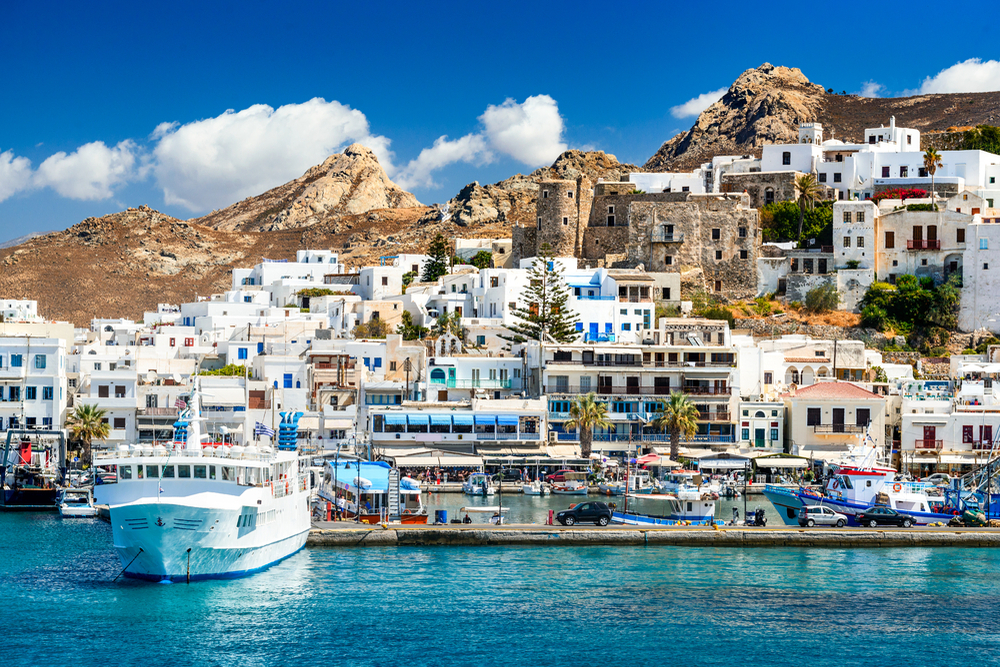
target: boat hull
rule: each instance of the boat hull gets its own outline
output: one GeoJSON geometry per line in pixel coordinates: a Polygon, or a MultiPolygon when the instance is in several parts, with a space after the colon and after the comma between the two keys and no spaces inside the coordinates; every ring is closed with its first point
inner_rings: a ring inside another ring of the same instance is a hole
{"type": "Polygon", "coordinates": [[[584,496],[588,495],[588,487],[574,488],[562,488],[556,487],[552,489],[552,493],[558,495],[565,495],[584,496]]]}
{"type": "Polygon", "coordinates": [[[114,537],[114,547],[125,569],[124,576],[155,581],[169,580],[176,581],[239,577],[263,570],[302,549],[310,528],[308,517],[304,512],[296,512],[289,502],[287,520],[279,520],[262,527],[239,527],[240,508],[223,509],[165,502],[113,506],[109,511],[114,537]]]}
{"type": "MultiPolygon", "coordinates": [[[[837,499],[772,487],[766,487],[764,493],[774,506],[779,516],[786,525],[798,525],[798,512],[801,507],[808,505],[822,505],[847,516],[850,525],[859,525],[855,517],[870,508],[873,504],[867,504],[844,501],[837,499]]],[[[917,526],[941,522],[949,522],[956,514],[937,513],[906,510],[901,512],[913,517],[917,526]]]]}
{"type": "Polygon", "coordinates": [[[684,518],[676,517],[672,515],[662,516],[633,514],[635,513],[614,512],[612,516],[612,520],[615,524],[644,526],[648,525],[671,526],[681,525],[682,521],[685,525],[710,525],[714,520],[714,516],[695,516],[684,518]]]}

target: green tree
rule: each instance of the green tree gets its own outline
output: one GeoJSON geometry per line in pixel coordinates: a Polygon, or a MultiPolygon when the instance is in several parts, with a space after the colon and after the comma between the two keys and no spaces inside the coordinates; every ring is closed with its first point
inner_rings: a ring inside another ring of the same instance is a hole
{"type": "Polygon", "coordinates": [[[409,341],[423,339],[428,335],[429,331],[426,327],[415,325],[410,312],[404,310],[401,316],[401,323],[397,328],[396,333],[402,336],[404,340],[409,341]]]}
{"type": "Polygon", "coordinates": [[[431,243],[428,252],[429,258],[425,263],[423,269],[422,282],[434,282],[440,277],[448,273],[450,252],[450,245],[447,239],[441,234],[438,234],[431,243]]]}
{"type": "Polygon", "coordinates": [[[697,433],[698,427],[699,412],[688,396],[680,392],[673,392],[666,398],[660,400],[658,415],[651,423],[651,425],[670,434],[670,458],[676,461],[679,455],[679,444],[681,435],[691,437],[697,433]]]}
{"type": "Polygon", "coordinates": [[[962,139],[958,147],[959,150],[980,150],[995,154],[1000,154],[1000,128],[994,126],[984,125],[980,125],[963,133],[962,139]]]}
{"type": "Polygon", "coordinates": [[[543,340],[547,337],[559,343],[568,343],[574,341],[578,335],[575,325],[578,316],[568,308],[569,292],[562,275],[563,271],[554,258],[549,244],[544,243],[540,248],[533,264],[528,272],[529,284],[520,296],[518,307],[514,309],[514,314],[522,321],[505,327],[514,335],[501,337],[515,343],[523,343],[529,340],[543,340]]]}
{"type": "Polygon", "coordinates": [[[943,166],[941,157],[937,150],[931,147],[924,152],[923,161],[926,172],[931,176],[932,182],[931,195],[932,201],[935,205],[935,210],[937,210],[935,198],[935,175],[938,168],[943,166]]]}
{"type": "Polygon", "coordinates": [[[836,309],[840,300],[839,294],[835,285],[831,284],[825,284],[817,287],[809,291],[806,296],[805,305],[806,310],[813,313],[825,313],[836,309]]]}
{"type": "Polygon", "coordinates": [[[108,439],[110,432],[110,427],[106,419],[106,411],[93,404],[79,404],[66,420],[66,425],[68,429],[70,439],[80,445],[81,459],[85,466],[89,466],[92,460],[92,444],[95,439],[100,440],[108,439]]]}
{"type": "Polygon", "coordinates": [[[389,331],[389,326],[385,321],[379,318],[373,318],[367,323],[360,323],[353,328],[352,334],[355,339],[374,339],[385,338],[389,331]]]}
{"type": "Polygon", "coordinates": [[[403,274],[402,279],[402,286],[404,289],[410,285],[417,278],[418,274],[416,271],[410,271],[403,274]]]}
{"type": "Polygon", "coordinates": [[[800,247],[802,247],[803,227],[805,217],[806,209],[813,210],[815,202],[820,199],[823,188],[818,182],[815,175],[810,173],[803,175],[795,179],[795,185],[799,192],[799,213],[798,232],[797,239],[800,247]]]}
{"type": "MultiPolygon", "coordinates": [[[[800,208],[797,202],[783,201],[766,205],[761,209],[760,220],[764,240],[778,242],[798,240],[798,222],[800,208]]],[[[821,244],[832,244],[832,202],[819,202],[812,209],[805,212],[802,239],[816,238],[821,244]]]]}
{"type": "Polygon", "coordinates": [[[490,268],[492,264],[492,253],[485,250],[481,250],[471,258],[470,263],[477,268],[482,269],[490,268]]]}
{"type": "Polygon", "coordinates": [[[592,392],[584,396],[580,396],[571,404],[569,412],[571,419],[564,424],[564,428],[571,431],[579,429],[580,435],[581,457],[589,458],[592,450],[593,432],[595,428],[608,428],[611,424],[607,417],[607,404],[596,400],[596,393],[592,392]]]}
{"type": "Polygon", "coordinates": [[[432,327],[430,332],[432,336],[437,337],[447,334],[452,334],[464,342],[466,341],[468,334],[468,330],[462,326],[461,317],[456,311],[451,313],[444,313],[439,316],[432,327]]]}
{"type": "Polygon", "coordinates": [[[211,370],[200,370],[199,374],[203,376],[219,376],[244,377],[247,373],[247,366],[230,363],[220,368],[211,370]]]}

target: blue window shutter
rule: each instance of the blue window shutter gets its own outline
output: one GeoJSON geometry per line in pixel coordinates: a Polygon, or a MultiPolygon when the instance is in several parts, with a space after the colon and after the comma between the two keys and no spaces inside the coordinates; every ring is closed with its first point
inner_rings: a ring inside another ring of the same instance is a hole
{"type": "Polygon", "coordinates": [[[378,357],[377,357],[375,358],[374,359],[374,368],[378,368],[382,367],[382,358],[378,357]]]}
{"type": "Polygon", "coordinates": [[[285,373],[283,376],[284,385],[283,388],[293,388],[293,375],[290,373],[285,373]]]}
{"type": "Polygon", "coordinates": [[[583,323],[581,322],[577,322],[575,326],[576,326],[576,331],[581,332],[583,331],[583,323]]]}
{"type": "Polygon", "coordinates": [[[263,342],[259,342],[258,344],[257,342],[257,353],[261,355],[264,351],[264,344],[263,342]]]}

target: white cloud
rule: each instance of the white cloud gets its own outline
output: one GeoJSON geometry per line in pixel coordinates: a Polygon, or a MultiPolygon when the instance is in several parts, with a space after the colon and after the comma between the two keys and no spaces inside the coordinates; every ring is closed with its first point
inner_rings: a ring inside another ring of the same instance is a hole
{"type": "Polygon", "coordinates": [[[876,98],[880,97],[886,86],[871,80],[863,82],[860,92],[858,93],[860,97],[872,98],[876,98]]]}
{"type": "Polygon", "coordinates": [[[568,147],[562,140],[564,125],[555,100],[546,94],[529,97],[521,104],[509,98],[501,105],[490,105],[479,119],[490,144],[497,150],[531,167],[536,167],[548,164],[555,160],[568,147]]]}
{"type": "Polygon", "coordinates": [[[720,88],[720,89],[702,94],[680,105],[671,108],[671,114],[676,118],[682,118],[696,116],[724,96],[729,88],[720,88]]]}
{"type": "Polygon", "coordinates": [[[12,150],[0,153],[0,202],[29,187],[31,182],[32,173],[30,160],[23,157],[15,157],[12,150]]]}
{"type": "Polygon", "coordinates": [[[530,167],[549,164],[568,148],[563,139],[564,124],[555,100],[546,94],[528,97],[522,104],[510,98],[499,105],[490,105],[479,118],[482,128],[481,132],[469,134],[452,141],[445,136],[439,137],[430,148],[423,149],[417,158],[411,161],[393,177],[402,188],[434,187],[432,173],[451,164],[462,162],[480,164],[492,162],[498,154],[506,155],[530,167]]]}
{"type": "Polygon", "coordinates": [[[926,77],[919,89],[919,94],[940,93],[975,92],[983,92],[1000,91],[1000,61],[993,60],[983,61],[978,58],[973,58],[947,68],[932,77],[926,77]]]}
{"type": "Polygon", "coordinates": [[[476,163],[484,163],[492,161],[493,155],[487,148],[486,140],[480,134],[470,134],[455,140],[448,140],[446,136],[439,137],[430,148],[423,149],[415,160],[411,161],[395,175],[394,180],[401,188],[408,189],[419,187],[435,187],[431,172],[457,162],[476,163]]]}
{"type": "Polygon", "coordinates": [[[85,144],[72,153],[58,152],[49,157],[39,166],[33,181],[39,187],[49,186],[63,197],[81,200],[99,200],[111,197],[113,188],[135,177],[134,169],[137,158],[137,147],[131,140],[125,140],[110,148],[100,141],[85,144]]]}
{"type": "Polygon", "coordinates": [[[310,167],[321,163],[331,154],[356,141],[370,147],[391,171],[391,155],[388,138],[370,136],[368,122],[364,114],[338,102],[315,98],[304,103],[284,105],[276,109],[260,103],[238,112],[229,110],[219,116],[180,125],[176,123],[160,123],[150,137],[158,143],[154,150],[155,163],[152,169],[168,203],[181,205],[193,211],[201,211],[225,206],[251,195],[255,195],[300,176],[310,167]]]}

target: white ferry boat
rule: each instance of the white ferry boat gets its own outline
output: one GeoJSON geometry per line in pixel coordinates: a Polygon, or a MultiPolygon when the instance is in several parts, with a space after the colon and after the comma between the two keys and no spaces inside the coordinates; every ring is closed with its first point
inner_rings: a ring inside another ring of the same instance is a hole
{"type": "Polygon", "coordinates": [[[205,442],[208,436],[202,434],[196,378],[189,408],[184,411],[175,427],[175,439],[171,446],[122,446],[116,454],[94,458],[95,468],[116,472],[115,482],[95,486],[96,502],[109,506],[114,545],[128,577],[159,581],[187,581],[200,579],[236,577],[259,571],[295,553],[303,547],[310,527],[308,475],[300,473],[297,455],[294,451],[275,451],[269,447],[244,447],[205,442]]]}

